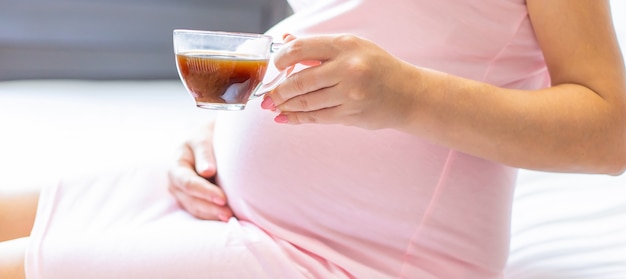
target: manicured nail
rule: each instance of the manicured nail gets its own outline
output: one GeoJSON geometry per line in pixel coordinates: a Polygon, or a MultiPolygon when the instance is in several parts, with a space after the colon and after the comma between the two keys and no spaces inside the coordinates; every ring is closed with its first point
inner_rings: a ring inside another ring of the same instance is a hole
{"type": "Polygon", "coordinates": [[[277,123],[283,124],[287,124],[288,122],[288,118],[287,116],[283,114],[280,114],[278,115],[274,118],[274,121],[277,123]]]}
{"type": "Polygon", "coordinates": [[[218,218],[222,221],[226,222],[230,219],[227,216],[221,213],[219,215],[218,213],[218,218]]]}
{"type": "Polygon", "coordinates": [[[261,106],[264,110],[265,109],[275,110],[276,107],[271,98],[271,97],[266,96],[263,100],[261,104],[261,106]]]}
{"type": "Polygon", "coordinates": [[[209,162],[204,162],[202,163],[198,163],[198,168],[197,166],[198,171],[201,175],[205,175],[207,174],[209,175],[213,173],[214,171],[214,167],[213,165],[208,163],[209,162]]]}
{"type": "Polygon", "coordinates": [[[217,197],[215,197],[212,199],[213,203],[214,203],[218,205],[223,206],[227,203],[226,202],[223,198],[217,197]]]}

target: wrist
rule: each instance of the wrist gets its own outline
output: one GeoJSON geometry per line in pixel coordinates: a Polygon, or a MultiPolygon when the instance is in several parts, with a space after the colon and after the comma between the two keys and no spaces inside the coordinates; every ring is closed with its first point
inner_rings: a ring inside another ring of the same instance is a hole
{"type": "Polygon", "coordinates": [[[428,93],[429,77],[430,73],[428,71],[407,63],[403,63],[401,74],[395,75],[396,79],[394,83],[397,89],[396,94],[398,104],[395,110],[392,128],[403,131],[411,131],[412,134],[421,124],[420,124],[425,118],[425,113],[427,102],[425,99],[428,93]]]}

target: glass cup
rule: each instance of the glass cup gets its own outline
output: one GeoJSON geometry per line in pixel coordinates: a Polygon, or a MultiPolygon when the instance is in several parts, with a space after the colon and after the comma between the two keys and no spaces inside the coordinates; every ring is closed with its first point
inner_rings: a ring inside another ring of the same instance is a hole
{"type": "Polygon", "coordinates": [[[197,107],[218,110],[229,110],[234,111],[243,110],[250,99],[261,96],[273,89],[288,76],[293,68],[285,70],[266,82],[266,73],[270,63],[271,54],[278,50],[283,43],[274,43],[271,36],[259,34],[175,29],[173,33],[173,40],[177,69],[182,82],[189,93],[193,96],[197,107]]]}

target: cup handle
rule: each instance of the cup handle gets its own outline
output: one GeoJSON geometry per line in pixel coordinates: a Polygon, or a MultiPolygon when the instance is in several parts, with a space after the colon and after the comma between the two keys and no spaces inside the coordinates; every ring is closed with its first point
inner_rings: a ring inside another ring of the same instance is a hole
{"type": "MultiPolygon", "coordinates": [[[[254,90],[253,97],[260,97],[276,88],[279,84],[283,82],[292,72],[295,66],[291,66],[286,69],[280,72],[275,78],[270,81],[266,83],[258,84],[260,85],[254,90]]],[[[270,53],[275,53],[284,43],[272,43],[270,49],[270,53]]]]}

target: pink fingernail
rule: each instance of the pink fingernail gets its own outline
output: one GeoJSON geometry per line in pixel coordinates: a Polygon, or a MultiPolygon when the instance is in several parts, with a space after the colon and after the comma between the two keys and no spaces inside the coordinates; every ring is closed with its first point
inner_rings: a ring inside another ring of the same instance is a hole
{"type": "Polygon", "coordinates": [[[198,172],[199,174],[203,176],[208,175],[213,175],[214,173],[214,166],[208,163],[200,163],[198,167],[197,166],[198,172]]]}
{"type": "Polygon", "coordinates": [[[268,109],[272,110],[276,108],[276,107],[271,98],[266,96],[263,101],[262,100],[261,107],[264,109],[268,109]]]}
{"type": "Polygon", "coordinates": [[[222,221],[226,222],[230,219],[227,216],[221,213],[219,215],[218,213],[218,218],[222,221]]]}
{"type": "Polygon", "coordinates": [[[215,197],[211,200],[216,204],[222,206],[223,206],[227,203],[226,202],[223,198],[217,197],[215,197]]]}
{"type": "Polygon", "coordinates": [[[283,114],[280,114],[278,115],[274,118],[274,121],[277,123],[283,124],[287,124],[288,122],[288,118],[287,116],[283,114]]]}

